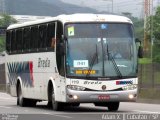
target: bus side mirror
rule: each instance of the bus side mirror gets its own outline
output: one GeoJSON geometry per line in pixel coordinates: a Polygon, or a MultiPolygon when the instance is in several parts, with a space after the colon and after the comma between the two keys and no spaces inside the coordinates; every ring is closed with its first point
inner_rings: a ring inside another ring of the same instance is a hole
{"type": "Polygon", "coordinates": [[[141,45],[141,41],[137,38],[135,40],[136,43],[140,43],[141,45]]]}
{"type": "Polygon", "coordinates": [[[143,48],[141,44],[141,42],[137,37],[135,40],[136,43],[139,43],[138,52],[138,56],[139,58],[143,58],[143,48]]]}
{"type": "Polygon", "coordinates": [[[65,55],[65,50],[66,52],[65,48],[65,44],[63,43],[59,43],[58,46],[58,51],[60,54],[61,55],[65,55]]]}
{"type": "Polygon", "coordinates": [[[138,51],[138,56],[139,58],[143,58],[143,47],[141,46],[139,46],[138,51]]]}
{"type": "Polygon", "coordinates": [[[62,41],[66,41],[67,39],[67,37],[63,35],[61,37],[62,41]]]}

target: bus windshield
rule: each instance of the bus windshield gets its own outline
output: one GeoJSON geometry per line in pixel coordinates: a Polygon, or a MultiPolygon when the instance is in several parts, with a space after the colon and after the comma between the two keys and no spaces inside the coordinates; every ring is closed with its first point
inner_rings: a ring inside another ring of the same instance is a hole
{"type": "Polygon", "coordinates": [[[66,24],[65,27],[65,36],[67,37],[66,48],[67,52],[66,53],[66,66],[67,76],[81,78],[79,77],[94,78],[116,78],[114,79],[123,78],[128,78],[133,77],[137,75],[137,56],[135,43],[132,24],[122,23],[72,23],[70,24],[66,24]]]}

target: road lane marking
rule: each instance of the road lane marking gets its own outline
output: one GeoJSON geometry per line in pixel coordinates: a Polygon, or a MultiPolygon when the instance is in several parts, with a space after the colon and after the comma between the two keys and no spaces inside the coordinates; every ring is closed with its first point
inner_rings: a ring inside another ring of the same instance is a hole
{"type": "Polygon", "coordinates": [[[25,112],[29,112],[29,110],[24,110],[25,112]]]}
{"type": "Polygon", "coordinates": [[[55,116],[67,118],[67,119],[71,119],[73,117],[61,115],[53,115],[55,116]]]}
{"type": "Polygon", "coordinates": [[[156,112],[148,111],[136,110],[132,110],[135,112],[145,113],[156,114],[160,114],[160,112],[156,112]]]}
{"type": "MultiPolygon", "coordinates": [[[[74,115],[78,114],[80,115],[87,114],[105,114],[103,113],[95,113],[97,112],[91,113],[90,112],[88,113],[89,112],[85,113],[81,112],[83,113],[63,113],[64,114],[74,114],[72,115],[76,114],[74,115]]],[[[57,114],[61,114],[61,113],[57,113],[57,114]]]]}
{"type": "MultiPolygon", "coordinates": [[[[82,113],[84,112],[80,113],[76,112],[78,113],[56,113],[56,115],[61,115],[62,114],[67,115],[71,115],[69,114],[74,115],[84,115],[82,114],[87,115],[97,115],[110,114],[114,113],[116,112],[112,112],[106,111],[108,112],[92,112],[94,113],[90,112],[88,112],[82,113]]],[[[119,114],[119,113],[118,112],[118,114],[119,114]]],[[[120,114],[121,114],[121,113],[120,112],[120,114]]]]}
{"type": "Polygon", "coordinates": [[[16,98],[8,98],[0,97],[0,99],[11,100],[16,100],[16,98]]]}
{"type": "Polygon", "coordinates": [[[0,106],[0,108],[5,108],[9,109],[13,107],[0,106]]]}
{"type": "Polygon", "coordinates": [[[61,117],[69,119],[73,118],[69,116],[65,116],[60,114],[56,114],[46,113],[42,113],[44,114],[54,116],[61,117]]]}
{"type": "MultiPolygon", "coordinates": [[[[15,103],[17,101],[8,101],[7,102],[11,103],[15,103]]],[[[0,99],[1,102],[4,102],[5,101],[6,103],[6,100],[4,100],[0,99]]]]}

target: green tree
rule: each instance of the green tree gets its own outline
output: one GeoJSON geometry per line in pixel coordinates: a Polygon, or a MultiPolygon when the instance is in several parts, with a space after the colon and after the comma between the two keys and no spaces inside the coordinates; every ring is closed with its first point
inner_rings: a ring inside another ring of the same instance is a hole
{"type": "Polygon", "coordinates": [[[138,38],[142,41],[143,41],[144,35],[144,20],[142,19],[136,18],[132,18],[132,20],[134,24],[135,32],[136,38],[138,38]]]}
{"type": "MultiPolygon", "coordinates": [[[[2,27],[7,28],[9,25],[17,22],[15,19],[10,16],[6,14],[0,14],[0,27],[2,27]]],[[[0,52],[4,51],[5,49],[5,35],[0,35],[0,52]]]]}
{"type": "Polygon", "coordinates": [[[0,14],[1,18],[0,19],[0,26],[3,27],[7,27],[11,24],[18,22],[17,21],[9,15],[7,14],[0,14]]]}
{"type": "Polygon", "coordinates": [[[160,6],[158,7],[157,8],[155,15],[153,17],[153,34],[155,38],[155,40],[156,40],[160,41],[160,6]]]}
{"type": "Polygon", "coordinates": [[[156,62],[160,62],[160,48],[159,50],[160,46],[160,5],[158,8],[157,6],[156,12],[154,16],[149,17],[151,18],[152,17],[153,23],[153,35],[155,39],[154,38],[153,52],[153,61],[156,62]]]}

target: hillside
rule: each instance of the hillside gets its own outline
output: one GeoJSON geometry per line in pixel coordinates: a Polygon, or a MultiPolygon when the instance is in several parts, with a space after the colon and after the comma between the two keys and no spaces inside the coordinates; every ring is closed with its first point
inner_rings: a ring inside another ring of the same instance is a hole
{"type": "Polygon", "coordinates": [[[97,13],[97,11],[96,10],[84,7],[81,7],[74,5],[64,3],[59,0],[54,0],[54,2],[50,0],[5,0],[6,8],[6,12],[13,15],[13,14],[20,15],[29,15],[46,16],[55,16],[60,14],[64,14],[77,13],[97,13]]]}

